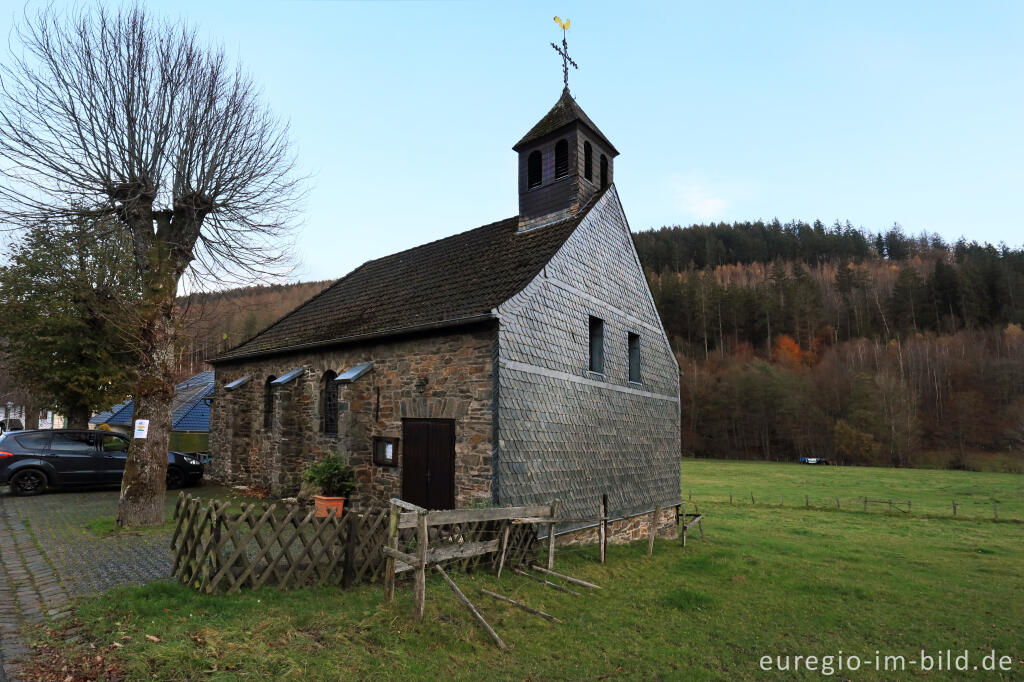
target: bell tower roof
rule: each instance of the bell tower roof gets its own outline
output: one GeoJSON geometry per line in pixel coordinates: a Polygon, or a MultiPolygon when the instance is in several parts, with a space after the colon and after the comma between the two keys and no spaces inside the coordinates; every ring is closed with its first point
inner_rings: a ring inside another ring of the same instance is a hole
{"type": "Polygon", "coordinates": [[[546,115],[521,139],[513,146],[513,150],[520,151],[525,147],[577,121],[589,128],[597,139],[603,143],[613,157],[619,154],[610,142],[581,108],[566,87],[563,91],[559,99],[546,115]]]}

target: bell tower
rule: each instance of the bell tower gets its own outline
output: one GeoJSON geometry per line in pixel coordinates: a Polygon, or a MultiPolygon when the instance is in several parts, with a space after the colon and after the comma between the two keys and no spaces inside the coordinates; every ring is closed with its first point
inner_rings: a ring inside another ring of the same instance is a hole
{"type": "Polygon", "coordinates": [[[562,22],[558,16],[555,20],[563,29],[562,45],[550,44],[562,58],[564,88],[559,99],[552,108],[513,148],[519,155],[519,230],[527,230],[558,221],[575,213],[595,194],[613,182],[613,159],[619,153],[572,97],[568,84],[568,67],[579,68],[569,56],[565,32],[569,26],[569,21],[562,22]]]}

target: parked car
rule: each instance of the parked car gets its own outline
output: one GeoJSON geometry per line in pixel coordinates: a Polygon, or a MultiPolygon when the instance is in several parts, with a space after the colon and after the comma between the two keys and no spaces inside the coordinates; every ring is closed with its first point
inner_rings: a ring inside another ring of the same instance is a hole
{"type": "Polygon", "coordinates": [[[804,464],[817,465],[825,465],[830,464],[828,460],[824,458],[812,457],[800,457],[799,461],[804,464]]]}
{"type": "Polygon", "coordinates": [[[0,434],[6,433],[9,431],[15,431],[22,430],[24,427],[20,419],[12,418],[8,418],[4,419],[0,419],[0,434]]]}
{"type": "MultiPolygon", "coordinates": [[[[127,436],[113,432],[78,430],[28,430],[8,433],[0,437],[0,485],[7,483],[15,495],[36,495],[53,486],[92,486],[121,483],[126,457],[131,441],[127,436]]],[[[170,451],[168,455],[167,488],[176,488],[200,482],[203,474],[203,464],[198,458],[188,454],[170,451]]]]}

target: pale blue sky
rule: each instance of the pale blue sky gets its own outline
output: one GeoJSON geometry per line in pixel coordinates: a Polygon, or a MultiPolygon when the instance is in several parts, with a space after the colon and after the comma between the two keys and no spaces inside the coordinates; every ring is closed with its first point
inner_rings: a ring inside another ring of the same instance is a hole
{"type": "MultiPolygon", "coordinates": [[[[575,98],[620,151],[615,178],[633,231],[697,221],[763,219],[847,220],[874,231],[898,222],[909,232],[930,231],[1019,246],[1024,240],[1024,169],[1024,2],[736,2],[613,3],[560,1],[556,3],[406,2],[242,2],[178,0],[146,3],[158,12],[189,19],[240,59],[263,87],[273,110],[290,121],[302,166],[315,175],[298,243],[299,279],[333,279],[369,259],[514,215],[517,211],[515,142],[558,100],[562,65],[548,44],[562,36],[552,16],[571,17],[570,52],[581,66],[569,79],[575,98]]],[[[21,3],[0,13],[0,29],[6,35],[21,3]]]]}

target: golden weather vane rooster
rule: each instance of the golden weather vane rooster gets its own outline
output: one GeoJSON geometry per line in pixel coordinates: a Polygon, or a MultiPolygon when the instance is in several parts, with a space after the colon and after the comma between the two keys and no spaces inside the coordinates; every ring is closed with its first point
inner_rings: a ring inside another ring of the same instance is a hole
{"type": "Polygon", "coordinates": [[[554,21],[563,29],[563,38],[561,47],[552,41],[551,46],[562,56],[563,62],[563,77],[565,90],[568,91],[568,66],[572,65],[574,69],[578,69],[578,65],[569,57],[565,32],[570,28],[570,21],[568,18],[563,22],[560,17],[555,16],[554,21]]]}

